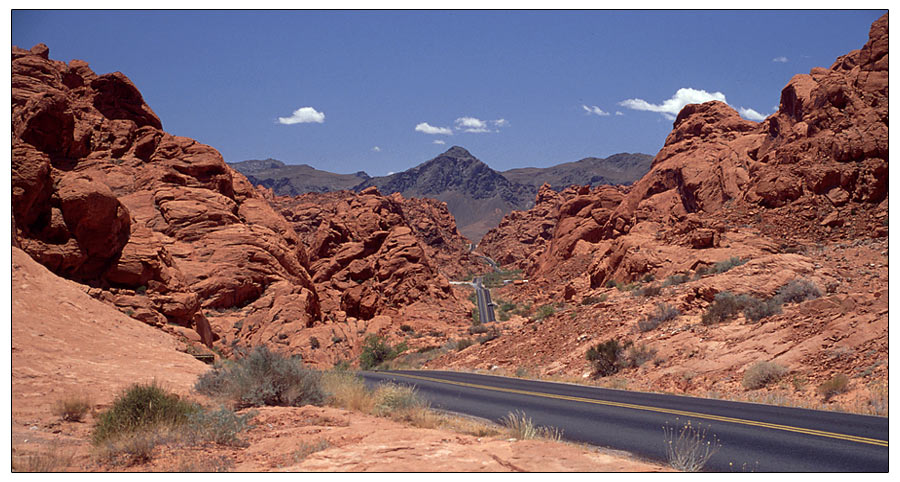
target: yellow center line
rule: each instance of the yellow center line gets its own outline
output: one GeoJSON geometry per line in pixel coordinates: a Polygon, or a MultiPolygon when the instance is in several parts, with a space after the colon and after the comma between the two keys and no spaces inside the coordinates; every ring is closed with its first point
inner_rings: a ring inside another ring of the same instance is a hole
{"type": "Polygon", "coordinates": [[[770,423],[701,413],[633,404],[571,396],[506,388],[493,387],[484,385],[440,379],[416,375],[400,374],[391,375],[460,386],[502,392],[563,400],[573,401],[662,413],[759,427],[760,427],[850,441],[867,444],[888,447],[888,441],[864,437],[770,423]]]}

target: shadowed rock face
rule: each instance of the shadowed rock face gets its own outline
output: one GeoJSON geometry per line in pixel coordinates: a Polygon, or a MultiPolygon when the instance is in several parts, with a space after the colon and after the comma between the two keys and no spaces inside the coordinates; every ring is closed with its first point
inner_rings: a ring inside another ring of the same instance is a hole
{"type": "Polygon", "coordinates": [[[59,275],[89,284],[91,294],[144,322],[162,327],[171,324],[194,328],[207,346],[216,338],[200,308],[252,307],[257,303],[274,303],[291,312],[301,325],[312,325],[321,318],[317,294],[307,272],[307,255],[296,233],[243,176],[230,169],[216,150],[191,139],[168,134],[132,82],[119,72],[97,76],[85,62],[74,60],[68,64],[50,59],[48,47],[40,45],[28,50],[12,47],[12,200],[15,244],[59,275]]]}
{"type": "Polygon", "coordinates": [[[875,236],[886,235],[888,151],[888,15],[873,23],[866,46],[839,58],[829,69],[819,68],[794,77],[783,90],[779,110],[761,123],[744,120],[729,106],[718,101],[686,106],[678,115],[663,148],[655,157],[650,171],[627,190],[600,189],[556,199],[545,192],[530,212],[509,214],[497,229],[486,235],[481,247],[504,261],[529,270],[530,274],[551,274],[572,259],[581,257],[593,288],[612,280],[628,282],[670,266],[673,253],[655,256],[646,244],[680,248],[687,259],[698,249],[718,247],[719,235],[737,224],[756,225],[767,235],[789,241],[795,238],[824,239],[839,236],[875,236]],[[509,236],[524,238],[510,244],[509,236]]]}

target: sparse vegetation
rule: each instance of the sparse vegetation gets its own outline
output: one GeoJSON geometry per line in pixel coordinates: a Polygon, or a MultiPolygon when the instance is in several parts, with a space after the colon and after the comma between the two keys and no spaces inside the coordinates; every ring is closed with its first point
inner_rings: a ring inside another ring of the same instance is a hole
{"type": "Polygon", "coordinates": [[[783,366],[772,362],[757,362],[752,365],[744,372],[743,379],[743,385],[746,389],[753,390],[762,388],[781,379],[788,370],[783,366]]]}
{"type": "Polygon", "coordinates": [[[168,392],[155,383],[133,385],[115,400],[108,410],[100,414],[92,434],[92,440],[95,445],[135,432],[160,427],[172,427],[187,424],[193,415],[201,409],[199,405],[183,400],[178,396],[168,392]]]}
{"type": "Polygon", "coordinates": [[[92,434],[92,442],[97,448],[101,459],[113,464],[133,464],[144,463],[152,459],[155,448],[159,445],[178,441],[188,443],[213,442],[219,444],[238,446],[243,444],[236,434],[249,427],[249,420],[256,414],[252,412],[240,416],[223,407],[216,411],[208,411],[198,404],[184,400],[153,383],[144,385],[138,384],[132,386],[116,399],[110,408],[100,415],[92,434]]]}
{"type": "Polygon", "coordinates": [[[238,408],[254,406],[300,406],[310,404],[319,405],[323,403],[325,396],[321,388],[320,374],[303,366],[302,360],[298,357],[287,357],[271,351],[265,346],[257,346],[249,355],[243,356],[228,364],[218,363],[211,370],[200,377],[194,388],[200,393],[228,400],[238,408]]]}
{"type": "Polygon", "coordinates": [[[616,373],[620,368],[620,358],[624,350],[631,346],[631,341],[627,342],[621,346],[618,341],[614,339],[610,339],[595,346],[588,349],[586,356],[587,360],[591,362],[596,376],[604,377],[616,373]]]}
{"type": "Polygon", "coordinates": [[[821,292],[814,283],[804,279],[796,279],[786,284],[778,289],[775,299],[777,299],[779,304],[788,303],[799,303],[804,301],[818,298],[822,296],[821,292]]]}
{"type": "Polygon", "coordinates": [[[414,330],[410,325],[406,324],[402,324],[400,327],[400,329],[401,331],[406,333],[413,332],[414,330]]]}
{"type": "Polygon", "coordinates": [[[310,348],[314,350],[320,348],[320,343],[318,339],[314,336],[310,338],[310,348]]]}
{"type": "Polygon", "coordinates": [[[26,455],[17,455],[15,447],[12,450],[11,467],[12,472],[40,473],[57,472],[62,472],[69,468],[72,464],[74,456],[71,452],[63,451],[57,443],[51,443],[40,452],[26,455]]]}
{"type": "Polygon", "coordinates": [[[65,421],[72,422],[81,422],[90,410],[92,406],[90,399],[85,395],[79,394],[67,394],[55,402],[52,408],[52,413],[65,421]]]}
{"type": "Polygon", "coordinates": [[[762,319],[782,312],[781,305],[778,301],[777,297],[765,301],[749,296],[744,296],[741,300],[744,306],[742,311],[745,317],[748,321],[757,322],[762,319]]]}
{"type": "Polygon", "coordinates": [[[651,360],[653,360],[656,354],[656,350],[645,345],[632,345],[634,344],[628,346],[622,359],[619,363],[624,368],[636,368],[651,360]]]}
{"type": "Polygon", "coordinates": [[[663,283],[663,287],[675,286],[690,281],[690,276],[687,274],[681,273],[671,275],[665,279],[663,283]]]}
{"type": "Polygon", "coordinates": [[[499,271],[493,271],[483,275],[483,285],[487,288],[494,288],[504,286],[504,280],[522,279],[522,270],[501,270],[499,271]]]}
{"type": "Polygon", "coordinates": [[[680,316],[680,311],[675,307],[665,303],[659,303],[654,313],[648,316],[644,319],[637,322],[638,331],[645,332],[650,331],[654,329],[664,322],[674,319],[680,316]]]}
{"type": "Polygon", "coordinates": [[[465,349],[474,344],[474,340],[467,338],[463,339],[460,339],[455,342],[455,348],[457,351],[461,351],[465,349]]]}
{"type": "Polygon", "coordinates": [[[657,285],[650,285],[637,288],[632,291],[632,295],[636,297],[647,297],[647,298],[656,296],[661,293],[661,287],[657,285]]]}
{"type": "Polygon", "coordinates": [[[521,440],[527,440],[541,438],[557,441],[561,440],[563,432],[557,428],[549,427],[535,426],[531,418],[526,416],[524,412],[517,411],[508,413],[502,420],[502,424],[509,430],[511,437],[521,440]]]}
{"type": "Polygon", "coordinates": [[[331,442],[327,439],[322,438],[315,442],[302,442],[296,451],[294,451],[291,456],[294,463],[300,463],[310,455],[317,452],[325,450],[331,447],[331,442]]]}
{"type": "Polygon", "coordinates": [[[736,257],[733,257],[716,263],[712,266],[708,267],[699,267],[695,272],[695,280],[709,274],[717,274],[726,272],[735,267],[745,264],[750,259],[743,259],[736,257]]]}
{"type": "Polygon", "coordinates": [[[849,387],[849,377],[843,374],[839,373],[830,379],[824,382],[817,387],[817,392],[824,397],[826,401],[830,400],[833,396],[846,392],[849,387]]]}
{"type": "Polygon", "coordinates": [[[542,306],[538,309],[536,314],[534,315],[533,320],[540,321],[552,315],[557,311],[553,304],[547,304],[542,306]]]}
{"type": "Polygon", "coordinates": [[[710,325],[720,323],[734,317],[745,307],[746,295],[737,296],[727,291],[724,291],[716,294],[713,301],[708,307],[706,311],[701,318],[702,325],[710,325]]]}
{"type": "Polygon", "coordinates": [[[596,297],[591,296],[587,297],[582,300],[581,305],[585,306],[600,303],[607,301],[608,297],[606,293],[604,293],[596,297]]]}
{"type": "Polygon", "coordinates": [[[408,349],[405,342],[402,342],[396,346],[392,346],[384,339],[376,335],[368,335],[364,341],[362,352],[360,356],[360,368],[363,370],[368,370],[376,368],[383,363],[392,360],[408,349]]]}
{"type": "Polygon", "coordinates": [[[676,470],[687,472],[697,472],[701,470],[712,456],[719,450],[721,446],[716,436],[712,435],[711,440],[707,440],[707,428],[694,428],[690,420],[678,429],[667,424],[663,427],[664,435],[664,441],[669,464],[676,470]]]}

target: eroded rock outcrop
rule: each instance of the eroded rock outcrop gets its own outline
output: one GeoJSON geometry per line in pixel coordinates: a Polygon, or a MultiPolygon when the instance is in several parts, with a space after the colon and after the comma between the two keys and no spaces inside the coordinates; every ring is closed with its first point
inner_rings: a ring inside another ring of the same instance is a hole
{"type": "MultiPolygon", "coordinates": [[[[68,64],[50,59],[48,47],[40,45],[28,50],[12,47],[12,168],[14,241],[34,258],[58,274],[92,286],[90,293],[136,318],[157,326],[177,325],[193,328],[202,342],[210,346],[217,335],[213,333],[202,309],[276,304],[300,325],[309,326],[321,319],[317,293],[308,274],[305,249],[288,223],[268,205],[246,179],[229,168],[215,149],[190,139],[163,132],[162,124],[131,81],[119,72],[97,76],[85,62],[74,60],[68,64]]],[[[263,315],[262,324],[275,322],[274,316],[263,315]]]]}

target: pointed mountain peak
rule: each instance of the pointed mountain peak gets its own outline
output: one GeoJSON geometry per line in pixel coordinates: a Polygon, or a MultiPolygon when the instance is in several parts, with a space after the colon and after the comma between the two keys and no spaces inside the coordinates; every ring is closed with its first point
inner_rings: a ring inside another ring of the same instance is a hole
{"type": "Polygon", "coordinates": [[[456,157],[455,158],[469,157],[474,158],[474,157],[469,151],[462,147],[458,146],[453,146],[445,152],[440,156],[456,157]]]}

